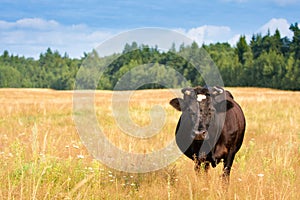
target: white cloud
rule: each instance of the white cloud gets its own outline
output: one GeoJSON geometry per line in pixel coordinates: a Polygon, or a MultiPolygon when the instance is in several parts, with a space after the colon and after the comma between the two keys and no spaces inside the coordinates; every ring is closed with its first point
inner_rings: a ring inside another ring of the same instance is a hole
{"type": "Polygon", "coordinates": [[[259,32],[263,34],[263,35],[267,34],[268,31],[270,31],[270,34],[274,34],[277,28],[280,31],[281,37],[285,37],[286,36],[290,38],[292,38],[293,34],[293,32],[289,30],[290,24],[286,19],[278,18],[280,19],[274,18],[272,19],[261,27],[262,28],[259,28],[257,32],[259,32]]]}
{"type": "Polygon", "coordinates": [[[228,40],[228,43],[232,45],[233,46],[235,46],[239,40],[241,36],[240,34],[237,34],[235,35],[231,38],[228,40]]]}
{"type": "Polygon", "coordinates": [[[59,23],[53,20],[51,20],[47,21],[39,18],[23,18],[25,19],[21,19],[17,21],[16,21],[15,25],[20,28],[28,28],[44,30],[53,29],[59,27],[59,23]]]}
{"type": "Polygon", "coordinates": [[[2,53],[5,49],[14,54],[23,55],[27,57],[32,57],[36,58],[49,47],[54,50],[57,50],[61,53],[67,52],[72,57],[79,57],[83,55],[83,52],[89,52],[107,38],[112,36],[112,32],[108,31],[92,30],[92,29],[82,24],[71,25],[69,26],[63,25],[53,20],[46,20],[38,18],[25,18],[12,22],[0,20],[0,53],[2,53]]]}
{"type": "MultiPolygon", "coordinates": [[[[231,38],[228,40],[228,43],[232,46],[236,46],[237,43],[242,35],[240,34],[237,34],[235,35],[231,38]]],[[[243,36],[247,37],[246,38],[246,42],[249,44],[251,40],[252,35],[248,34],[243,34],[243,36]]]]}
{"type": "MultiPolygon", "coordinates": [[[[230,45],[235,46],[241,36],[241,34],[246,36],[246,41],[249,43],[251,39],[253,33],[235,33],[230,27],[226,26],[218,26],[204,25],[206,26],[201,26],[196,28],[188,29],[190,30],[176,29],[180,32],[184,34],[188,37],[195,41],[200,45],[204,43],[206,44],[220,42],[228,42],[230,45]]],[[[281,37],[285,37],[286,36],[290,38],[294,37],[293,36],[293,32],[289,30],[290,24],[286,19],[281,18],[277,19],[278,18],[274,18],[259,28],[255,33],[261,33],[262,35],[266,35],[270,30],[270,34],[274,34],[277,28],[281,32],[281,37]]]]}
{"type": "MultiPolygon", "coordinates": [[[[293,35],[292,31],[289,30],[290,24],[286,19],[279,18],[279,19],[274,18],[259,28],[254,34],[259,33],[260,33],[264,36],[265,35],[270,31],[270,34],[273,35],[277,29],[280,31],[281,37],[286,37],[286,36],[291,39],[293,36],[293,35]]],[[[241,36],[241,34],[235,34],[235,35],[231,37],[227,42],[233,46],[235,46],[241,36]]],[[[245,33],[247,34],[242,34],[246,36],[246,40],[249,44],[253,35],[250,33],[245,33]]]]}
{"type": "Polygon", "coordinates": [[[195,41],[200,45],[201,45],[204,43],[206,44],[218,42],[225,42],[229,40],[232,35],[232,31],[231,31],[230,27],[224,26],[219,26],[205,25],[195,28],[194,28],[187,30],[178,29],[178,31],[184,34],[188,37],[195,41]]]}
{"type": "Polygon", "coordinates": [[[1,20],[0,21],[0,28],[2,29],[6,29],[19,28],[23,28],[44,30],[56,28],[59,26],[59,23],[53,20],[49,20],[49,21],[38,18],[24,18],[19,20],[18,20],[15,22],[9,22],[1,20]]]}

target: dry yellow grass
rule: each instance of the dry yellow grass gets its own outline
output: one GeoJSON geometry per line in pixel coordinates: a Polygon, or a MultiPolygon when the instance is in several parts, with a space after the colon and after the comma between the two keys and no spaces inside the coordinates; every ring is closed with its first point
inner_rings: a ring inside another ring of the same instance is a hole
{"type": "MultiPolygon", "coordinates": [[[[93,159],[82,144],[77,133],[72,117],[72,92],[34,89],[0,89],[0,96],[0,199],[300,199],[300,169],[300,93],[256,88],[228,88],[243,108],[247,121],[247,128],[244,142],[234,161],[229,188],[224,186],[220,179],[222,165],[210,170],[207,174],[195,174],[193,170],[193,162],[183,156],[174,163],[161,170],[145,174],[130,174],[110,169],[93,159]]],[[[150,139],[144,139],[134,138],[123,133],[119,128],[114,119],[111,102],[112,92],[104,91],[97,91],[95,104],[97,117],[103,130],[112,143],[126,151],[142,153],[148,153],[162,148],[173,139],[175,128],[180,114],[167,104],[175,95],[168,90],[147,90],[134,92],[129,103],[130,117],[138,125],[143,127],[151,124],[150,109],[156,105],[160,105],[166,113],[164,125],[159,133],[150,139]]]]}

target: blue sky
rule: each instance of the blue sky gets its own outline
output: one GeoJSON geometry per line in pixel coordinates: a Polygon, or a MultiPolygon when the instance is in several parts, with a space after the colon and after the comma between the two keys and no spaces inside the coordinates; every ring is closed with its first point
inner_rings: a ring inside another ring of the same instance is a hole
{"type": "Polygon", "coordinates": [[[148,27],[159,27],[179,31],[199,43],[226,42],[234,45],[241,34],[246,35],[249,39],[253,33],[266,33],[269,28],[272,33],[277,27],[284,36],[292,37],[292,33],[288,30],[290,23],[300,22],[300,0],[201,0],[165,0],[155,1],[141,0],[137,1],[129,0],[104,1],[88,0],[62,0],[58,1],[52,0],[0,0],[0,53],[7,49],[10,53],[36,58],[49,47],[62,53],[66,52],[72,57],[79,57],[98,45],[105,40],[121,32],[137,28],[148,27]]]}

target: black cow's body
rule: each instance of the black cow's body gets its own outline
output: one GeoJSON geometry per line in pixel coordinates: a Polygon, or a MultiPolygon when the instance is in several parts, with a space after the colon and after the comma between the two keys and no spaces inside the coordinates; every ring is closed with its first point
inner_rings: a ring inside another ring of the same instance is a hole
{"type": "Polygon", "coordinates": [[[194,88],[186,88],[181,91],[184,93],[184,99],[178,98],[171,100],[170,103],[173,107],[182,112],[182,114],[176,128],[176,141],[179,148],[186,156],[195,161],[195,169],[198,170],[203,162],[207,171],[210,163],[214,168],[222,159],[224,163],[224,176],[226,177],[230,175],[230,171],[235,155],[242,145],[246,124],[244,115],[242,109],[235,101],[231,93],[219,87],[208,88],[196,87],[194,88]],[[198,95],[203,95],[200,100],[199,99],[198,95]]]}

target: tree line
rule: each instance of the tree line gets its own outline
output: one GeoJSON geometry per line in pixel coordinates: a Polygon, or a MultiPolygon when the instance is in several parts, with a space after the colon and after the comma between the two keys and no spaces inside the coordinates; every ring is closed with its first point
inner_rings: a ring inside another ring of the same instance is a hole
{"type": "MultiPolygon", "coordinates": [[[[293,33],[293,38],[282,37],[279,30],[276,30],[274,34],[253,34],[249,44],[245,36],[241,36],[234,47],[227,43],[204,44],[200,46],[195,42],[190,45],[181,44],[178,48],[174,45],[167,51],[162,51],[156,47],[150,47],[144,44],[138,44],[135,42],[125,45],[123,52],[109,56],[103,57],[94,50],[89,53],[84,53],[83,58],[70,58],[67,54],[61,55],[58,51],[54,51],[49,48],[43,53],[41,53],[38,59],[28,58],[10,54],[6,49],[0,57],[0,87],[21,88],[49,88],[61,90],[69,90],[74,89],[74,84],[76,80],[88,87],[92,88],[112,90],[117,85],[121,78],[125,76],[131,76],[130,83],[139,85],[138,77],[142,77],[146,70],[150,77],[155,77],[158,82],[167,82],[176,87],[183,87],[186,82],[180,82],[180,76],[184,77],[190,85],[202,85],[207,83],[205,79],[205,74],[209,74],[209,67],[200,68],[196,66],[208,66],[212,63],[217,66],[225,86],[267,87],[272,88],[290,90],[300,90],[300,30],[298,24],[291,24],[290,29],[293,33]],[[87,65],[91,65],[94,67],[83,72],[78,76],[77,72],[81,67],[87,65]],[[98,69],[97,66],[106,65],[105,69],[98,69]],[[141,69],[135,68],[137,66],[143,66],[141,69]],[[98,79],[96,75],[101,75],[98,79]]],[[[150,78],[147,85],[140,85],[139,89],[154,88],[162,88],[164,84],[154,83],[150,78]]]]}

